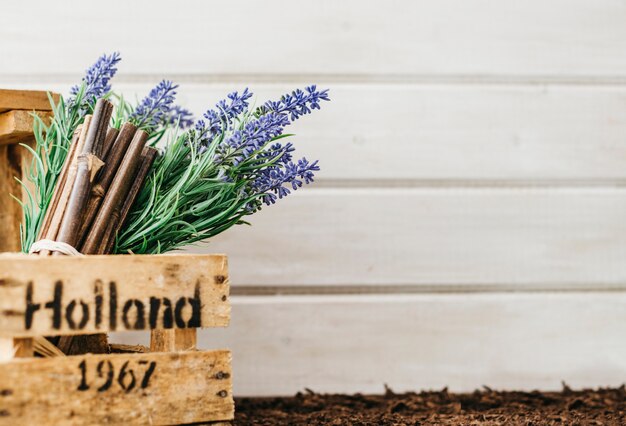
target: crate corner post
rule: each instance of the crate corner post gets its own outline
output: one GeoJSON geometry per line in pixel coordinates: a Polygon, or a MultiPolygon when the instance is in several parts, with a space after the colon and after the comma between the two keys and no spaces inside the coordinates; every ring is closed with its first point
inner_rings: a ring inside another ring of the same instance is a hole
{"type": "MultiPolygon", "coordinates": [[[[32,145],[34,140],[33,133],[34,114],[45,120],[49,120],[52,115],[51,108],[47,92],[39,91],[8,90],[0,89],[0,252],[19,251],[19,224],[21,220],[21,209],[18,203],[12,199],[11,195],[23,197],[23,189],[14,177],[23,177],[29,161],[26,149],[21,144],[32,145]]],[[[57,95],[52,94],[53,98],[57,95]]]]}
{"type": "MultiPolygon", "coordinates": [[[[20,252],[20,225],[22,217],[21,207],[11,196],[18,196],[25,200],[24,190],[15,177],[19,177],[23,182],[28,181],[24,178],[28,163],[27,151],[21,144],[32,146],[34,141],[33,130],[34,114],[46,121],[52,117],[51,108],[47,92],[39,91],[11,90],[0,89],[0,252],[20,252]]],[[[33,340],[28,338],[23,339],[0,336],[0,360],[18,357],[26,357],[33,356],[33,340]]],[[[54,98],[59,96],[55,94],[50,95],[54,98]]]]}

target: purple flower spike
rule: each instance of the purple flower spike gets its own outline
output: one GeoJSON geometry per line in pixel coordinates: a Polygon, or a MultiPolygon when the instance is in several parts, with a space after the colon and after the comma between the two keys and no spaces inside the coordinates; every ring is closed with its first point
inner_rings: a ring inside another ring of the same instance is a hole
{"type": "Polygon", "coordinates": [[[130,116],[131,122],[140,128],[156,129],[162,123],[167,121],[171,118],[170,114],[170,110],[175,99],[177,85],[168,80],[163,80],[158,83],[142,101],[130,116]]]}
{"type": "Polygon", "coordinates": [[[164,121],[164,124],[169,125],[175,125],[178,123],[179,127],[184,128],[188,128],[194,125],[193,114],[188,110],[177,105],[172,107],[164,121]]]}
{"type": "Polygon", "coordinates": [[[295,121],[301,116],[310,113],[312,109],[320,109],[320,101],[330,101],[328,94],[328,88],[322,91],[318,91],[316,85],[312,85],[305,88],[305,91],[298,89],[288,94],[283,95],[279,101],[267,101],[258,111],[259,114],[266,114],[269,112],[283,113],[289,115],[291,121],[295,121]]]}
{"type": "Polygon", "coordinates": [[[246,111],[249,104],[248,99],[254,95],[246,88],[240,95],[236,91],[227,95],[227,99],[219,101],[216,105],[217,110],[207,110],[203,116],[206,120],[200,120],[195,124],[195,129],[199,134],[203,145],[208,145],[218,133],[222,132],[224,128],[229,126],[236,117],[246,111]]]}
{"type": "Polygon", "coordinates": [[[246,87],[240,96],[237,92],[233,92],[226,96],[230,101],[230,105],[226,100],[222,100],[215,105],[221,113],[222,120],[226,121],[230,120],[243,112],[247,109],[248,105],[248,99],[252,97],[253,94],[249,91],[246,87]]]}
{"type": "MultiPolygon", "coordinates": [[[[84,106],[95,103],[96,100],[108,94],[111,90],[110,80],[117,72],[117,64],[121,59],[119,52],[115,52],[110,55],[103,54],[93,65],[86,70],[86,74],[82,80],[86,85],[86,89],[83,101],[84,106]]],[[[72,87],[70,91],[71,96],[68,100],[69,105],[75,102],[75,98],[81,87],[77,85],[72,87]]]]}
{"type": "Polygon", "coordinates": [[[259,158],[269,162],[270,161],[278,158],[277,164],[281,164],[285,166],[292,160],[292,155],[291,153],[295,151],[293,144],[289,142],[283,146],[281,143],[273,143],[269,149],[259,154],[259,158]]]}
{"type": "Polygon", "coordinates": [[[287,117],[281,114],[271,113],[251,121],[246,124],[243,130],[237,130],[218,147],[217,153],[219,157],[215,159],[218,162],[223,161],[224,158],[228,157],[233,160],[233,164],[236,165],[247,159],[257,151],[262,148],[270,141],[274,138],[282,134],[284,127],[290,123],[287,117]]]}
{"type": "Polygon", "coordinates": [[[291,162],[287,164],[284,170],[279,167],[270,167],[261,171],[260,175],[255,181],[252,186],[255,193],[262,194],[262,200],[267,205],[274,204],[277,200],[287,196],[291,191],[283,185],[289,184],[294,191],[303,185],[302,179],[306,185],[314,181],[314,171],[319,171],[318,160],[310,164],[304,157],[296,163],[291,162]]]}

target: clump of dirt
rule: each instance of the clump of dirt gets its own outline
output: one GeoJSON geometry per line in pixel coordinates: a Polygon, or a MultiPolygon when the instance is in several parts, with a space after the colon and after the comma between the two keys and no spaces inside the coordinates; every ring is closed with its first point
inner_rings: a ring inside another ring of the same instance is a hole
{"type": "Polygon", "coordinates": [[[624,386],[616,389],[606,389],[574,391],[564,384],[562,392],[499,392],[488,388],[468,394],[454,394],[447,391],[396,394],[389,388],[384,395],[324,395],[308,390],[293,397],[278,398],[236,398],[236,414],[235,425],[322,425],[345,426],[412,425],[619,425],[626,425],[626,390],[624,386]]]}

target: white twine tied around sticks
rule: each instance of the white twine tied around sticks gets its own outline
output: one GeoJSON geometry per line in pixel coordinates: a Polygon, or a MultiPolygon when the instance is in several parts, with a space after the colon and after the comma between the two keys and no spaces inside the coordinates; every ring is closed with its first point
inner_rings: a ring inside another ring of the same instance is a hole
{"type": "Polygon", "coordinates": [[[58,252],[65,255],[72,256],[85,256],[71,245],[64,242],[56,241],[48,239],[43,239],[37,241],[31,245],[29,252],[31,254],[38,253],[45,250],[52,252],[58,252]]]}

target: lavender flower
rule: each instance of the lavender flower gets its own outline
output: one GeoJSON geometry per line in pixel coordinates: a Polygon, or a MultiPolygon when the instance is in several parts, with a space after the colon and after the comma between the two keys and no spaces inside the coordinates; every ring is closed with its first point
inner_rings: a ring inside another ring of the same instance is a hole
{"type": "Polygon", "coordinates": [[[226,100],[220,100],[216,106],[221,113],[220,118],[224,121],[231,122],[229,121],[246,110],[248,106],[248,99],[252,97],[253,95],[246,87],[240,96],[237,92],[233,92],[226,96],[230,101],[229,105],[226,100]]]}
{"type": "MultiPolygon", "coordinates": [[[[119,52],[115,52],[110,55],[103,54],[93,65],[86,70],[86,74],[82,80],[85,85],[85,92],[81,104],[81,109],[84,114],[87,107],[92,106],[96,100],[108,94],[111,90],[110,79],[116,74],[117,70],[116,65],[121,59],[119,52]]],[[[79,92],[81,87],[77,85],[70,89],[71,96],[67,101],[70,106],[76,102],[76,96],[79,92]]]]}
{"type": "Polygon", "coordinates": [[[316,85],[312,85],[305,88],[305,91],[297,89],[290,94],[283,95],[279,101],[268,101],[256,111],[259,116],[271,112],[288,114],[293,122],[303,115],[308,114],[314,109],[320,109],[320,101],[329,101],[328,90],[318,91],[316,85]]]}
{"type": "Polygon", "coordinates": [[[281,140],[287,136],[283,130],[294,120],[319,108],[323,101],[329,101],[328,90],[319,91],[313,85],[301,90],[296,90],[282,97],[279,101],[267,103],[251,112],[248,101],[252,94],[247,90],[231,93],[213,109],[206,111],[195,126],[169,143],[156,166],[159,178],[150,181],[151,187],[143,189],[137,205],[133,207],[127,227],[118,238],[116,252],[155,253],[169,250],[214,236],[237,224],[246,223],[244,216],[255,213],[265,205],[271,205],[314,180],[314,174],[320,169],[317,161],[310,163],[305,157],[297,161],[292,160],[294,146],[281,140]],[[148,219],[145,212],[159,212],[148,219]]]}
{"type": "Polygon", "coordinates": [[[237,165],[243,161],[249,158],[252,154],[261,149],[270,141],[274,138],[282,134],[284,127],[290,123],[286,116],[282,114],[271,113],[260,117],[247,123],[242,130],[237,130],[217,148],[218,162],[223,162],[227,157],[232,160],[233,165],[237,165]]]}
{"type": "Polygon", "coordinates": [[[178,124],[182,128],[188,128],[194,125],[193,114],[188,110],[179,106],[180,105],[175,105],[170,109],[169,113],[165,116],[162,124],[166,126],[169,125],[174,125],[178,124]]]}
{"type": "Polygon", "coordinates": [[[310,164],[304,157],[296,163],[291,162],[286,165],[284,170],[278,166],[273,166],[262,170],[257,179],[253,182],[252,187],[254,193],[261,195],[262,200],[267,206],[275,203],[277,199],[282,199],[292,192],[284,185],[289,184],[294,191],[303,185],[303,180],[306,185],[314,181],[314,171],[319,171],[318,160],[310,164]]]}
{"type": "MultiPolygon", "coordinates": [[[[291,143],[284,145],[275,143],[266,149],[266,144],[283,133],[283,129],[293,121],[315,109],[320,109],[320,101],[329,101],[328,90],[318,91],[314,84],[303,91],[298,89],[284,96],[278,101],[269,101],[255,111],[256,120],[251,120],[240,130],[236,130],[218,146],[214,160],[216,164],[228,163],[236,167],[245,161],[247,166],[257,169],[256,176],[245,193],[260,196],[245,206],[246,213],[251,214],[261,208],[262,203],[269,205],[290,194],[290,191],[314,181],[314,172],[320,170],[317,161],[310,163],[304,157],[296,163],[291,162],[294,149],[291,143]]],[[[214,124],[216,133],[221,129],[219,116],[215,113],[210,115],[206,113],[204,117],[214,124]]]]}
{"type": "Polygon", "coordinates": [[[266,162],[270,162],[277,158],[278,158],[277,163],[280,163],[284,165],[288,164],[292,159],[291,153],[295,150],[292,143],[288,143],[284,146],[280,143],[275,143],[267,150],[259,154],[259,159],[260,159],[266,162]]]}
{"type": "Polygon", "coordinates": [[[136,108],[134,112],[130,114],[130,121],[139,128],[145,128],[151,130],[156,129],[160,124],[169,119],[170,110],[175,99],[177,85],[168,80],[163,80],[155,86],[136,108]]]}
{"type": "Polygon", "coordinates": [[[230,102],[225,99],[220,101],[216,104],[217,111],[213,110],[207,110],[203,116],[206,120],[200,120],[196,123],[195,128],[203,145],[208,145],[220,131],[229,126],[236,117],[247,110],[249,104],[248,100],[253,94],[246,89],[239,95],[236,91],[226,95],[230,102]]]}

